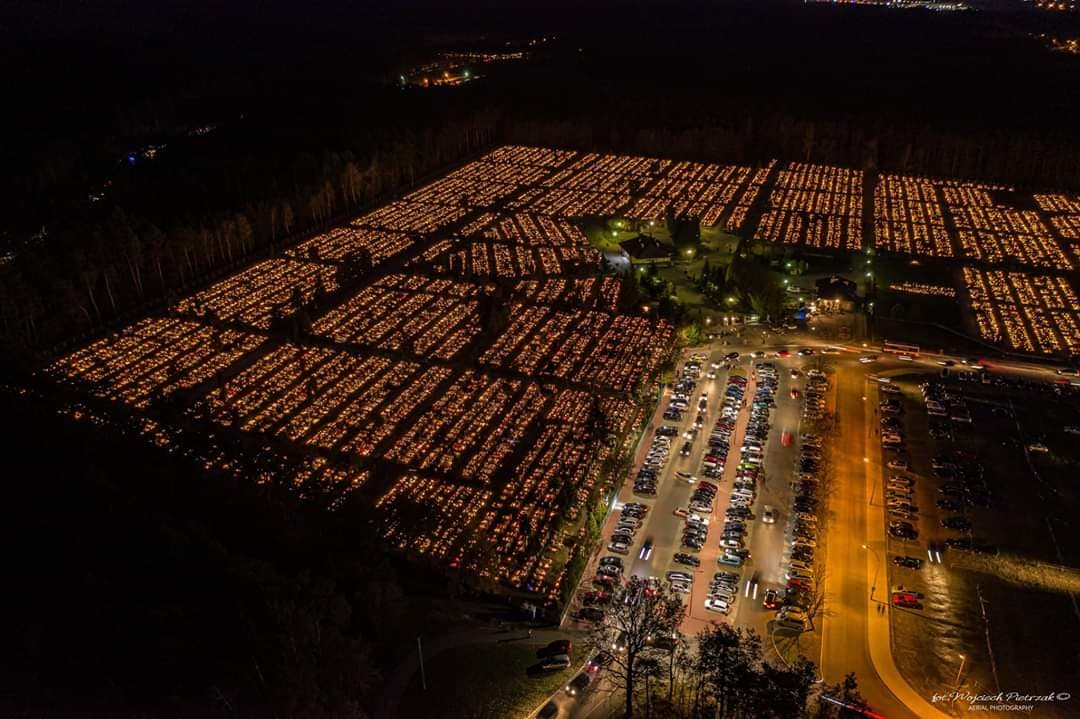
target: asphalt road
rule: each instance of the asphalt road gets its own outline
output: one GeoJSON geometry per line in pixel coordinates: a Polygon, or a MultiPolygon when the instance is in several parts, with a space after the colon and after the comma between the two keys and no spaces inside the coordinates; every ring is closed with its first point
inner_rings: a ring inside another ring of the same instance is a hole
{"type": "Polygon", "coordinates": [[[833,474],[828,505],[827,551],[823,582],[825,594],[822,627],[821,673],[828,683],[840,682],[849,671],[856,674],[861,694],[875,711],[891,719],[916,717],[879,678],[870,651],[868,636],[871,621],[880,621],[877,606],[870,598],[872,585],[887,583],[887,577],[875,563],[883,553],[883,547],[868,541],[869,525],[868,511],[871,488],[868,460],[877,447],[868,444],[866,416],[870,399],[865,400],[867,369],[852,358],[833,361],[838,425],[831,456],[833,474]]]}

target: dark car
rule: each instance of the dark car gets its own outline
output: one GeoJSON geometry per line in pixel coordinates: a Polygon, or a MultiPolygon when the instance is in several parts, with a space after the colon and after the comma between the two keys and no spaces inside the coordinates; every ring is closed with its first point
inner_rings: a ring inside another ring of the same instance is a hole
{"type": "Polygon", "coordinates": [[[677,553],[673,556],[675,562],[689,566],[696,567],[700,566],[700,560],[698,557],[684,553],[677,553]]]}
{"type": "Polygon", "coordinates": [[[587,667],[588,671],[595,673],[612,662],[613,657],[608,651],[602,651],[597,654],[588,662],[587,667]]]}
{"type": "Polygon", "coordinates": [[[923,563],[923,560],[919,558],[907,556],[893,556],[893,562],[896,566],[912,569],[920,569],[923,563]]]}
{"type": "Polygon", "coordinates": [[[893,527],[889,527],[889,534],[895,537],[905,539],[915,539],[918,535],[917,531],[909,525],[907,526],[893,527]]]}
{"type": "Polygon", "coordinates": [[[588,686],[591,680],[590,674],[582,672],[575,677],[567,684],[565,689],[566,693],[571,696],[576,696],[583,692],[588,686]]]}
{"type": "Polygon", "coordinates": [[[960,516],[952,516],[945,519],[941,520],[941,526],[948,529],[962,531],[971,529],[971,522],[967,518],[960,516]]]}
{"type": "Polygon", "coordinates": [[[588,606],[582,608],[579,612],[579,617],[584,620],[599,622],[604,620],[605,612],[600,608],[592,606],[588,606]]]}

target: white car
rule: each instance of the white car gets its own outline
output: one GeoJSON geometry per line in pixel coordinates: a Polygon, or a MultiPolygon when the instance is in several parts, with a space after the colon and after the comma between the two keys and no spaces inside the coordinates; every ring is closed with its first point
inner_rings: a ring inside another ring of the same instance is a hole
{"type": "Polygon", "coordinates": [[[812,572],[795,568],[789,568],[785,573],[785,579],[789,581],[793,579],[800,579],[806,581],[813,581],[813,576],[812,572]]]}
{"type": "Polygon", "coordinates": [[[564,653],[546,658],[540,663],[540,668],[545,671],[552,671],[564,669],[570,666],[571,662],[570,657],[564,653]]]}
{"type": "Polygon", "coordinates": [[[859,357],[858,362],[865,364],[872,363],[878,359],[876,355],[867,355],[859,357]]]}
{"type": "Polygon", "coordinates": [[[763,523],[768,524],[775,523],[776,520],[774,508],[768,505],[764,505],[761,518],[763,523]]]}
{"type": "Polygon", "coordinates": [[[609,550],[618,554],[628,554],[630,546],[625,542],[613,541],[609,543],[608,548],[609,550]]]}
{"type": "Polygon", "coordinates": [[[806,620],[804,619],[792,617],[783,617],[776,620],[777,624],[781,627],[801,631],[805,630],[807,626],[806,620]]]}
{"type": "Polygon", "coordinates": [[[898,470],[907,470],[909,467],[909,463],[904,459],[897,458],[895,459],[890,459],[887,464],[888,468],[898,470]]]}
{"type": "Polygon", "coordinates": [[[726,615],[730,614],[731,606],[729,603],[720,600],[712,599],[706,599],[704,605],[707,610],[717,612],[726,615]]]}
{"type": "Polygon", "coordinates": [[[779,619],[786,618],[801,619],[805,620],[807,617],[805,610],[800,607],[790,605],[782,607],[777,613],[775,618],[779,619]]]}

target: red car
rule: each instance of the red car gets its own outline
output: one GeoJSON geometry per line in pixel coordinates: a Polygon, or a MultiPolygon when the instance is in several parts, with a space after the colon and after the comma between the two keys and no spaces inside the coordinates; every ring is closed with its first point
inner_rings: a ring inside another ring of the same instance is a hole
{"type": "Polygon", "coordinates": [[[812,591],[812,585],[810,581],[796,578],[788,579],[787,586],[788,588],[799,589],[807,591],[812,591]]]}
{"type": "Polygon", "coordinates": [[[914,594],[908,593],[894,593],[892,596],[892,605],[905,608],[918,608],[918,599],[914,594]]]}
{"type": "Polygon", "coordinates": [[[583,596],[583,602],[587,605],[607,603],[611,597],[610,593],[603,591],[588,591],[583,596]]]}
{"type": "Polygon", "coordinates": [[[790,357],[790,352],[786,350],[780,350],[775,353],[776,358],[786,358],[790,357]]]}
{"type": "Polygon", "coordinates": [[[790,398],[795,399],[799,398],[800,394],[799,390],[796,388],[791,388],[790,393],[790,398]]]}
{"type": "Polygon", "coordinates": [[[554,655],[565,654],[570,655],[572,646],[572,642],[567,639],[562,639],[560,640],[555,640],[549,643],[546,648],[550,655],[554,655]]]}

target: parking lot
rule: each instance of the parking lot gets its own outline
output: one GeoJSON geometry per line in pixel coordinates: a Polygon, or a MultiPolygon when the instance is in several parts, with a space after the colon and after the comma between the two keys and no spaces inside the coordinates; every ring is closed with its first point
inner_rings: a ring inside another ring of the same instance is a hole
{"type": "MultiPolygon", "coordinates": [[[[897,398],[899,411],[879,418],[881,437],[892,427],[902,438],[902,451],[884,450],[881,478],[874,501],[884,504],[892,522],[905,522],[918,534],[914,538],[892,537],[889,544],[889,601],[893,603],[894,654],[906,677],[925,694],[958,688],[976,693],[1021,686],[1032,693],[1048,693],[1068,684],[1076,662],[1075,649],[1080,630],[1076,601],[1080,578],[1074,568],[1077,556],[1075,539],[1064,523],[1076,512],[1077,492],[1060,471],[1076,460],[1064,429],[1076,420],[1076,399],[1062,398],[1050,390],[1033,390],[1043,396],[1035,407],[1029,398],[1033,391],[966,381],[944,381],[935,375],[909,373],[891,376],[892,382],[876,386],[880,398],[897,398]],[[1060,642],[1040,642],[1036,651],[1028,638],[1060,636],[1060,642]],[[881,393],[887,385],[901,390],[881,393]]],[[[1066,708],[1041,707],[1044,716],[1068,716],[1066,708]]]]}
{"type": "Polygon", "coordinates": [[[813,604],[820,599],[815,580],[819,509],[823,507],[817,484],[824,462],[825,438],[799,432],[817,426],[830,414],[829,382],[818,368],[820,356],[800,356],[797,347],[763,350],[718,345],[706,351],[688,351],[677,365],[675,380],[666,388],[650,429],[643,435],[632,477],[619,496],[604,532],[605,545],[600,555],[623,557],[623,570],[597,568],[600,576],[586,577],[570,615],[601,619],[606,587],[631,574],[652,579],[682,594],[689,608],[682,632],[691,637],[710,621],[724,620],[770,637],[769,649],[781,652],[787,662],[801,653],[816,659],[821,645],[813,630],[813,604]]]}

